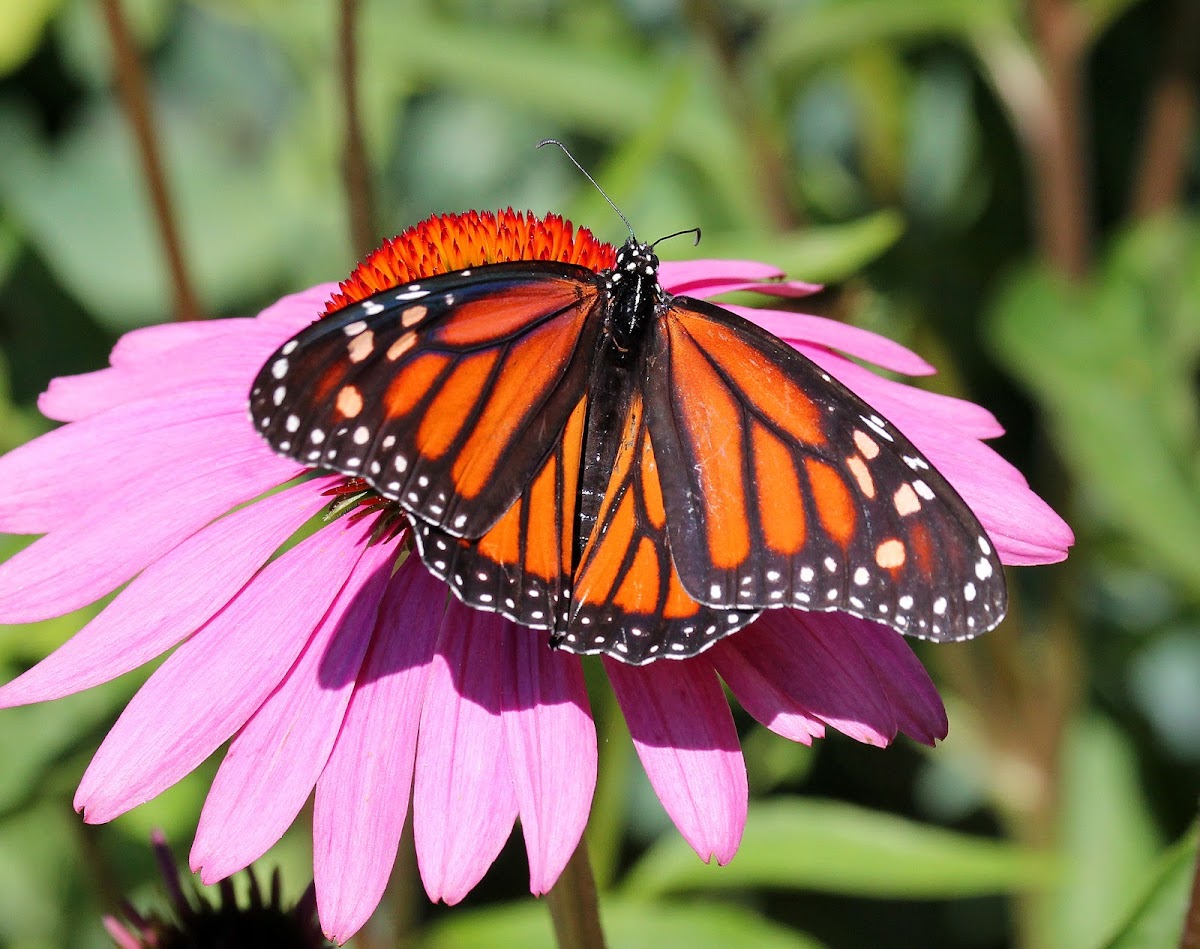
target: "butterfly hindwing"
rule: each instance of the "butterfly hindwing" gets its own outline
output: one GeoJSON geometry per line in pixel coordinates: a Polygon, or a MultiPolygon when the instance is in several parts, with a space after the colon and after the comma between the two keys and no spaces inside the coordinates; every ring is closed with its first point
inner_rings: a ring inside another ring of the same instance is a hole
{"type": "Polygon", "coordinates": [[[721,308],[679,296],[663,309],[652,332],[651,361],[659,374],[645,382],[650,434],[660,458],[669,537],[683,586],[695,598],[719,610],[749,606],[836,609],[889,625],[903,633],[934,639],[964,638],[991,629],[1004,615],[1006,596],[1002,567],[983,529],[957,493],[894,426],[804,356],[754,325],[721,308]]]}
{"type": "Polygon", "coordinates": [[[255,424],[275,450],[304,463],[361,478],[423,520],[456,536],[479,537],[493,527],[516,501],[554,445],[583,394],[601,323],[597,305],[601,298],[594,273],[576,265],[525,261],[462,271],[383,291],[317,321],[284,345],[266,362],[252,389],[250,411],[255,424]]]}
{"type": "Polygon", "coordinates": [[[685,591],[674,565],[658,460],[647,429],[642,392],[636,387],[628,395],[624,416],[608,436],[620,440],[595,521],[583,546],[573,582],[570,621],[565,631],[556,637],[556,645],[575,654],[605,653],[631,664],[643,664],[661,656],[684,658],[697,654],[719,638],[745,626],[761,612],[756,609],[716,609],[700,604],[685,591]]]}
{"type": "Polygon", "coordinates": [[[531,628],[553,629],[569,598],[581,453],[588,398],[580,399],[555,446],[517,500],[488,532],[476,539],[458,538],[416,517],[412,526],[422,560],[433,574],[446,581],[457,596],[470,606],[498,613],[531,628]]]}

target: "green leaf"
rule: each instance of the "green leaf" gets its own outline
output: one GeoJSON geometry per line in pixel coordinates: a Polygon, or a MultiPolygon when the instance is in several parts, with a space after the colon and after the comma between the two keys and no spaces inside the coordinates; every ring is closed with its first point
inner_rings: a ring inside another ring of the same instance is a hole
{"type": "Polygon", "coordinates": [[[0,4],[0,76],[11,72],[23,64],[33,53],[41,41],[44,31],[60,4],[59,0],[9,0],[0,4]]]}
{"type": "Polygon", "coordinates": [[[1152,872],[1159,845],[1152,817],[1137,779],[1136,755],[1125,736],[1112,724],[1098,717],[1076,724],[1068,733],[1064,755],[1059,835],[1063,869],[1054,889],[1044,895],[1043,942],[1047,945],[1084,948],[1101,945],[1103,939],[1128,912],[1152,872]]]}
{"type": "Polygon", "coordinates": [[[903,219],[894,211],[884,210],[844,224],[827,225],[781,235],[747,234],[706,234],[698,248],[677,245],[679,258],[729,257],[759,260],[775,265],[795,279],[817,282],[832,282],[842,280],[856,273],[895,244],[903,230],[903,219]]]}
{"type": "Polygon", "coordinates": [[[72,918],[82,910],[80,895],[99,882],[85,879],[87,863],[80,851],[78,818],[61,800],[53,799],[10,819],[0,821],[0,945],[45,948],[79,944],[71,938],[72,918]]]}
{"type": "Polygon", "coordinates": [[[754,166],[748,143],[717,106],[720,97],[697,62],[647,59],[637,47],[563,35],[541,35],[494,26],[483,27],[416,14],[396,16],[385,8],[365,8],[362,28],[364,65],[390,74],[398,87],[435,86],[485,95],[584,131],[625,139],[660,121],[673,148],[696,164],[715,185],[711,196],[724,202],[729,217],[743,226],[765,226],[766,214],[754,189],[754,166]],[[679,102],[672,116],[662,116],[662,102],[679,102]],[[675,86],[682,81],[687,92],[680,96],[675,86]]]}
{"type": "MultiPolygon", "coordinates": [[[[0,759],[6,763],[0,774],[0,814],[5,815],[24,807],[47,792],[49,786],[56,783],[49,775],[57,765],[74,757],[80,750],[89,748],[99,730],[114,719],[120,708],[129,698],[129,686],[117,684],[92,689],[74,696],[36,705],[5,710],[0,737],[0,759]],[[36,741],[29,740],[32,735],[38,736],[36,741]]],[[[73,774],[70,780],[77,780],[78,774],[73,774]]]]}
{"type": "Polygon", "coordinates": [[[1160,860],[1136,908],[1113,938],[1106,945],[1107,949],[1154,949],[1177,944],[1192,893],[1193,879],[1196,871],[1197,847],[1200,832],[1196,826],[1166,852],[1160,860]]]}
{"type": "Polygon", "coordinates": [[[13,223],[0,210],[0,287],[6,281],[11,270],[17,259],[22,243],[19,233],[13,223]]]}
{"type": "Polygon", "coordinates": [[[1194,463],[1200,439],[1192,371],[1200,349],[1197,325],[1200,302],[1200,244],[1196,227],[1157,222],[1133,232],[1114,246],[1091,286],[1070,287],[1046,271],[1032,266],[1014,277],[998,298],[991,315],[990,335],[993,349],[1009,371],[1023,381],[1048,413],[1059,452],[1102,519],[1126,534],[1131,550],[1200,591],[1200,560],[1196,556],[1196,537],[1200,535],[1200,478],[1194,463]]]}
{"type": "MultiPolygon", "coordinates": [[[[12,403],[11,396],[9,364],[3,353],[0,353],[0,453],[6,452],[45,432],[48,427],[46,421],[34,412],[21,409],[12,403]]],[[[4,555],[4,549],[0,545],[0,555],[4,555]]]]}
{"type": "Polygon", "coordinates": [[[793,798],[756,803],[751,807],[741,847],[732,862],[724,868],[704,865],[682,839],[670,835],[655,845],[629,873],[620,891],[643,898],[674,891],[769,887],[775,889],[798,889],[892,898],[949,898],[1018,891],[1045,886],[1053,877],[1054,865],[1048,857],[999,841],[975,837],[834,801],[793,798]]]}
{"type": "Polygon", "coordinates": [[[820,64],[842,60],[850,53],[867,45],[955,37],[993,29],[1010,21],[1012,4],[1006,0],[904,0],[842,0],[818,4],[806,4],[788,16],[779,18],[768,32],[762,54],[772,69],[803,70],[820,64]]]}
{"type": "Polygon", "coordinates": [[[749,731],[742,740],[742,748],[751,787],[759,794],[764,794],[786,783],[798,783],[810,772],[816,760],[816,749],[784,738],[761,726],[756,726],[749,731]]]}
{"type": "MultiPolygon", "coordinates": [[[[350,266],[337,161],[336,122],[325,114],[333,108],[314,91],[308,99],[285,81],[281,54],[253,37],[202,15],[183,17],[179,35],[162,62],[154,103],[157,129],[186,262],[207,313],[218,312],[270,294],[281,286],[296,287],[335,277],[350,266]]],[[[169,317],[171,300],[163,251],[128,123],[113,95],[93,96],[63,136],[44,141],[34,117],[11,106],[0,108],[0,201],[67,290],[111,328],[119,330],[169,317]]]]}
{"type": "MultiPolygon", "coordinates": [[[[740,907],[710,904],[660,903],[603,899],[601,905],[601,920],[608,945],[625,949],[661,949],[666,946],[685,946],[696,949],[818,949],[819,943],[740,907]]],[[[531,949],[555,949],[556,945],[548,905],[526,902],[476,910],[461,910],[432,927],[422,944],[425,949],[492,949],[497,946],[519,946],[531,949]]]]}

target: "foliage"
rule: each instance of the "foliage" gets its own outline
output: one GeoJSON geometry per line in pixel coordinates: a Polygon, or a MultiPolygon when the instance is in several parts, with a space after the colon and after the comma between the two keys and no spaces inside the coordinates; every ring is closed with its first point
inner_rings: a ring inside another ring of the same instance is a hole
{"type": "MultiPolygon", "coordinates": [[[[610,700],[597,693],[602,771],[589,836],[611,945],[775,946],[1164,946],[1179,938],[1195,860],[1194,812],[1200,773],[1200,439],[1196,376],[1200,355],[1200,156],[1195,121],[1176,130],[1186,162],[1164,216],[1127,212],[1148,155],[1173,143],[1144,140],[1176,7],[1164,0],[630,0],[626,2],[362,0],[358,16],[360,103],[378,237],[432,212],[513,205],[567,212],[608,239],[623,237],[620,222],[558,153],[532,151],[539,138],[564,138],[645,237],[701,225],[701,247],[671,242],[671,254],[760,258],[831,289],[803,304],[912,344],[942,371],[929,385],[985,403],[1011,432],[998,446],[1073,524],[1080,544],[1064,569],[1013,572],[1015,616],[980,643],[923,650],[950,707],[951,739],[927,754],[902,743],[884,752],[832,737],[808,752],[741,720],[754,800],[742,850],[727,869],[702,866],[662,816],[610,700]],[[1083,96],[1064,105],[1087,132],[1076,155],[1046,152],[1058,68],[1037,22],[1047,9],[1073,11],[1083,96]],[[1045,220],[1082,193],[1085,274],[1070,272],[1045,220]],[[1053,177],[1058,159],[1077,162],[1075,179],[1053,177]]],[[[128,0],[123,4],[150,80],[157,131],[189,272],[208,315],[250,313],[282,292],[345,276],[355,257],[341,170],[345,108],[338,92],[337,5],[261,0],[128,0]]],[[[99,368],[119,332],[172,317],[172,286],[141,166],[116,86],[108,36],[92,0],[0,3],[0,450],[45,431],[34,400],[51,376],[99,368]]],[[[124,680],[64,702],[0,714],[0,945],[104,947],[99,918],[123,894],[144,905],[156,898],[147,835],[158,825],[181,852],[191,838],[211,769],[104,828],[84,828],[69,804],[85,762],[137,683],[124,680]]],[[[515,843],[467,905],[446,912],[423,903],[410,869],[356,944],[374,949],[404,926],[416,946],[553,945],[547,910],[528,896],[515,843]]],[[[0,664],[9,679],[93,616],[92,609],[34,626],[0,629],[0,664]]],[[[287,889],[298,895],[312,874],[307,828],[296,827],[262,863],[282,865],[287,889]]],[[[5,556],[24,542],[3,537],[5,556]]]]}

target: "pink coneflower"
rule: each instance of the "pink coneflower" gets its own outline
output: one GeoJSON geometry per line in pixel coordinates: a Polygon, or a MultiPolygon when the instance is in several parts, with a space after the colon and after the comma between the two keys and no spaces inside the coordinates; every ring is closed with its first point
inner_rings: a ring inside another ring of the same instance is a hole
{"type": "MultiPolygon", "coordinates": [[[[536,257],[607,266],[614,251],[556,217],[540,220],[512,214],[432,218],[372,255],[351,280],[286,297],[255,317],[149,327],[123,336],[104,371],[54,381],[39,403],[44,414],[67,424],[0,459],[0,531],[47,534],[0,567],[0,623],[30,622],[72,611],[128,583],[111,604],[61,649],[0,690],[0,706],[53,699],[105,682],[177,647],[131,701],[91,761],[74,801],[88,822],[106,822],[162,792],[232,739],[203,808],[190,862],[206,884],[223,879],[260,857],[286,830],[314,790],[315,883],[322,926],[332,939],[346,940],[371,916],[388,879],[411,795],[418,864],[429,898],[455,904],[482,878],[520,817],[535,895],[551,888],[583,834],[596,779],[596,739],[579,658],[545,648],[546,635],[461,605],[406,550],[395,515],[365,507],[313,530],[312,519],[346,494],[342,476],[317,475],[272,453],[247,422],[245,393],[265,358],[334,300],[359,299],[381,286],[490,261],[536,257]],[[81,471],[78,481],[46,476],[81,471]]],[[[898,633],[842,614],[775,610],[695,659],[633,667],[603,660],[644,767],[666,811],[701,858],[726,863],[737,849],[748,808],[745,768],[722,680],[753,717],[781,735],[808,744],[831,726],[869,745],[887,745],[900,730],[928,745],[946,734],[946,715],[933,683],[898,633]]],[[[1002,433],[994,417],[975,405],[881,379],[846,356],[912,376],[933,371],[921,358],[887,339],[828,320],[786,312],[735,308],[783,338],[878,408],[940,469],[976,513],[1006,564],[1061,560],[1072,539],[1068,528],[982,440],[1002,433]]],[[[711,260],[661,266],[667,290],[703,297],[741,289],[794,297],[814,290],[756,262],[711,260]]]]}

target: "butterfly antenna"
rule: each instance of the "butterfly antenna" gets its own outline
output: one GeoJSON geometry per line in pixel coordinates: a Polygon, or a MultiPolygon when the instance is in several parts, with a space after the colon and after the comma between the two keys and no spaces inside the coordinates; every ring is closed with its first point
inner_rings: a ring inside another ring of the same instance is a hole
{"type": "Polygon", "coordinates": [[[692,228],[684,229],[664,236],[657,239],[649,245],[652,250],[658,243],[686,234],[695,234],[694,247],[699,245],[701,238],[701,230],[698,226],[692,228]]]}
{"type": "Polygon", "coordinates": [[[557,145],[570,160],[589,181],[609,204],[627,227],[632,240],[636,241],[636,236],[630,222],[589,173],[575,158],[565,145],[560,141],[552,139],[546,139],[539,142],[536,147],[540,149],[547,145],[557,145]]]}

